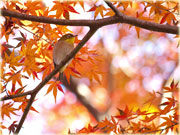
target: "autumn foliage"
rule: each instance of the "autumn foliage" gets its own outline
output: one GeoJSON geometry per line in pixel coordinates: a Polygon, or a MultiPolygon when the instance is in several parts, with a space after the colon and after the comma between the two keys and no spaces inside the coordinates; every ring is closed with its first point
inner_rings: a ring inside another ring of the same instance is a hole
{"type": "MultiPolygon", "coordinates": [[[[29,111],[41,114],[37,107],[33,104],[39,102],[38,93],[43,91],[44,97],[52,94],[55,106],[48,110],[55,117],[56,121],[62,121],[67,124],[62,130],[55,129],[53,133],[65,133],[69,134],[84,133],[114,133],[116,134],[135,133],[144,134],[179,133],[179,101],[178,96],[179,88],[178,77],[172,75],[177,67],[178,63],[179,36],[178,29],[179,18],[178,9],[179,7],[178,2],[172,1],[145,2],[145,1],[134,2],[130,1],[81,1],[53,1],[49,6],[42,1],[1,1],[1,33],[1,79],[0,83],[1,91],[1,127],[0,134],[7,130],[9,134],[14,133],[18,134],[27,118],[29,111]],[[58,70],[54,69],[52,54],[53,47],[59,38],[66,33],[73,33],[78,35],[74,44],[75,48],[60,65],[58,68],[72,59],[71,63],[67,67],[64,72],[64,78],[63,82],[57,80],[58,74],[58,70]],[[82,114],[89,118],[81,128],[74,131],[69,126],[72,120],[82,114]],[[65,106],[70,110],[67,115],[58,113],[65,106]],[[60,102],[58,94],[63,94],[64,96],[60,102]],[[158,84],[157,90],[152,86],[158,84]],[[90,27],[88,32],[84,26],[90,27]],[[77,17],[81,17],[86,17],[82,20],[77,17]],[[72,98],[66,99],[67,95],[72,98]],[[92,37],[95,40],[88,40],[92,37]],[[19,119],[13,119],[19,117],[19,119]],[[70,115],[71,117],[67,120],[70,115]]],[[[50,129],[46,128],[45,132],[51,133],[50,129]]]]}

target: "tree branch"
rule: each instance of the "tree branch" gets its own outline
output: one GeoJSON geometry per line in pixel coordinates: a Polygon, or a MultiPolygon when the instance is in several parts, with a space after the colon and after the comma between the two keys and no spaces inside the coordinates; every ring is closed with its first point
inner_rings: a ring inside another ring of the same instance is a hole
{"type": "Polygon", "coordinates": [[[85,35],[85,36],[80,42],[76,48],[68,55],[66,57],[50,74],[43,80],[39,84],[36,88],[32,90],[31,98],[29,99],[28,104],[25,109],[20,121],[15,132],[15,134],[18,134],[26,118],[32,104],[37,94],[41,89],[54,75],[58,73],[61,68],[71,59],[76,55],[76,54],[83,46],[91,37],[96,31],[99,28],[95,27],[94,28],[90,28],[89,32],[85,35]]]}
{"type": "Polygon", "coordinates": [[[146,132],[143,134],[150,134],[155,133],[161,131],[161,132],[165,130],[173,127],[174,126],[180,124],[178,123],[174,123],[176,124],[172,124],[172,125],[167,127],[163,129],[153,130],[155,131],[146,132]]]}
{"type": "Polygon", "coordinates": [[[110,7],[116,14],[115,16],[101,19],[93,20],[70,20],[58,19],[48,18],[50,17],[37,16],[29,15],[16,12],[3,9],[1,9],[1,12],[2,16],[7,16],[21,19],[22,20],[26,20],[39,22],[44,23],[53,24],[64,25],[77,26],[81,26],[98,27],[102,27],[102,26],[114,24],[119,23],[125,23],[142,28],[149,30],[158,32],[162,32],[171,34],[175,34],[180,35],[180,34],[178,31],[178,27],[176,26],[162,24],[158,24],[153,22],[146,21],[133,17],[131,17],[121,13],[121,12],[116,9],[113,4],[110,4],[110,2],[106,1],[110,7]]]}
{"type": "Polygon", "coordinates": [[[25,96],[30,95],[31,95],[33,91],[31,91],[33,90],[22,93],[14,95],[8,95],[1,98],[0,97],[0,101],[3,101],[12,99],[25,96]]]}
{"type": "Polygon", "coordinates": [[[120,12],[111,2],[107,1],[105,1],[108,6],[115,12],[115,16],[118,16],[121,20],[122,18],[122,23],[124,23],[131,24],[131,25],[146,29],[147,30],[155,31],[159,32],[163,32],[168,33],[180,35],[180,34],[178,30],[179,28],[176,26],[160,24],[152,22],[141,20],[137,18],[128,16],[120,12]]]}
{"type": "Polygon", "coordinates": [[[106,4],[114,11],[115,15],[120,16],[118,17],[123,17],[125,15],[123,13],[119,12],[119,11],[110,1],[106,0],[105,0],[106,4]]]}
{"type": "Polygon", "coordinates": [[[15,131],[15,134],[18,134],[25,120],[30,109],[35,98],[37,93],[33,93],[35,94],[32,94],[30,100],[29,98],[28,103],[21,118],[19,123],[15,131]]]}

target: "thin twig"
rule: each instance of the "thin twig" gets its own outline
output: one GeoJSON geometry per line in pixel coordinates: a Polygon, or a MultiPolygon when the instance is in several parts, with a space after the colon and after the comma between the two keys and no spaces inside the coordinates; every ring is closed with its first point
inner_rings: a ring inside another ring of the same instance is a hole
{"type": "MultiPolygon", "coordinates": [[[[165,9],[161,7],[155,5],[148,2],[145,2],[148,4],[155,7],[155,8],[163,10],[173,14],[175,14],[179,16],[180,16],[178,13],[174,13],[170,11],[169,10],[171,9],[167,10],[169,9],[165,9]]],[[[177,4],[176,7],[178,4],[177,2],[177,4]]]]}
{"type": "Polygon", "coordinates": [[[125,15],[119,11],[110,1],[106,0],[105,0],[106,4],[114,11],[117,16],[122,17],[125,15]]]}
{"type": "MultiPolygon", "coordinates": [[[[19,25],[20,24],[15,24],[17,25],[23,29],[27,31],[35,36],[39,38],[40,37],[36,34],[30,31],[24,27],[19,25]]],[[[41,37],[41,39],[42,39],[48,43],[52,44],[51,43],[51,42],[46,39],[45,39],[41,37]]]]}
{"type": "Polygon", "coordinates": [[[23,93],[18,94],[5,96],[1,98],[0,97],[0,101],[3,101],[12,99],[25,96],[33,94],[32,93],[32,91],[28,91],[23,93]]]}
{"type": "Polygon", "coordinates": [[[144,133],[145,134],[155,133],[161,131],[161,132],[174,126],[180,124],[178,123],[174,123],[176,124],[172,124],[172,125],[165,128],[152,131],[144,133]]]}

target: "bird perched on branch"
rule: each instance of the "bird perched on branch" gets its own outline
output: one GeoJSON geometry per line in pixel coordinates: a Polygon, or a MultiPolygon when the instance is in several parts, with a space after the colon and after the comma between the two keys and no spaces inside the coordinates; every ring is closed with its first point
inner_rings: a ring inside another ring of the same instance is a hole
{"type": "MultiPolygon", "coordinates": [[[[70,34],[66,34],[62,36],[57,42],[54,47],[53,52],[53,60],[55,68],[61,63],[66,56],[70,54],[70,53],[74,48],[74,44],[75,38],[77,35],[70,34]]],[[[63,79],[63,72],[66,67],[67,66],[69,62],[66,65],[60,69],[59,74],[59,80],[62,81],[63,79]]]]}

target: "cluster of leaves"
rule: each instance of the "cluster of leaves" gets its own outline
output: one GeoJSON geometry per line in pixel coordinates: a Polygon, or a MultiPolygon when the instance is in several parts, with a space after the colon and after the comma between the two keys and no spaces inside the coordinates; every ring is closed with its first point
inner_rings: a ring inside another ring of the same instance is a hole
{"type": "MultiPolygon", "coordinates": [[[[122,1],[120,2],[115,2],[113,3],[119,10],[120,11],[125,14],[130,14],[133,16],[142,20],[151,21],[162,24],[177,25],[179,21],[178,20],[178,10],[179,6],[177,2],[167,2],[163,1],[153,2],[144,2],[122,1]],[[139,6],[143,5],[143,9],[140,11],[134,12],[134,7],[141,7],[139,6]],[[127,9],[129,8],[132,8],[132,10],[127,9]],[[149,13],[148,15],[146,14],[149,13]]],[[[103,4],[98,5],[94,4],[94,5],[90,10],[89,8],[88,12],[94,12],[94,19],[97,18],[98,15],[102,17],[102,18],[108,16],[113,16],[114,14],[114,12],[109,8],[105,8],[103,4]]],[[[140,29],[139,27],[135,27],[138,36],[139,38],[140,29]]],[[[131,29],[131,26],[130,27],[131,29]]]]}
{"type": "MultiPolygon", "coordinates": [[[[35,79],[40,79],[37,73],[43,73],[42,78],[43,79],[54,69],[52,59],[52,55],[53,43],[56,42],[60,35],[64,34],[71,31],[64,26],[57,26],[54,28],[49,24],[45,24],[34,22],[29,23],[31,24],[26,24],[26,23],[17,19],[5,18],[5,27],[2,27],[2,32],[1,37],[5,36],[7,42],[2,43],[2,54],[3,58],[2,67],[2,75],[1,77],[5,85],[2,90],[2,91],[6,90],[7,83],[12,82],[12,86],[11,93],[15,94],[19,93],[19,90],[15,88],[17,82],[21,87],[21,91],[22,93],[22,88],[26,88],[23,85],[21,80],[24,78],[27,79],[31,76],[35,79]],[[10,45],[7,43],[9,39],[10,34],[14,35],[14,30],[16,29],[20,31],[21,37],[15,37],[14,39],[20,42],[15,46],[10,45]],[[26,35],[21,32],[19,29],[23,27],[29,27],[36,33],[32,39],[27,39],[26,35]],[[44,43],[41,39],[44,35],[49,41],[49,43],[44,43]],[[7,72],[3,69],[8,66],[11,71],[7,72]],[[21,68],[18,71],[17,68],[21,68]],[[24,74],[27,73],[27,75],[24,74]],[[13,92],[16,91],[16,93],[13,92]]],[[[81,65],[79,68],[81,68],[81,66],[86,65],[89,67],[95,66],[96,61],[100,61],[100,56],[97,51],[89,49],[88,47],[84,47],[77,55],[73,60],[71,65],[65,70],[65,74],[68,80],[70,79],[70,75],[77,77],[87,77],[92,80],[93,78],[99,82],[100,82],[98,75],[101,71],[93,71],[89,74],[85,74],[79,69],[76,65],[81,65]],[[92,64],[89,66],[86,64],[92,64]]],[[[20,11],[19,12],[33,15],[37,15],[37,14],[49,17],[55,17],[53,16],[48,16],[49,12],[52,11],[57,10],[56,7],[59,3],[65,9],[60,13],[56,13],[58,19],[63,12],[72,12],[77,13],[71,5],[73,3],[60,3],[54,2],[56,3],[51,10],[46,9],[42,2],[38,1],[33,2],[28,0],[23,6],[23,8],[19,8],[23,5],[19,2],[9,2],[11,3],[6,2],[6,8],[10,10],[20,11]]],[[[77,43],[79,42],[77,39],[77,43]]]]}
{"type": "MultiPolygon", "coordinates": [[[[179,116],[178,112],[179,108],[179,104],[177,100],[175,99],[173,95],[170,97],[164,97],[168,100],[167,101],[160,104],[159,105],[158,111],[151,112],[147,111],[151,108],[149,106],[148,110],[143,110],[139,108],[135,110],[135,109],[131,108],[131,109],[127,106],[122,110],[123,109],[118,109],[118,115],[112,116],[111,115],[110,119],[106,118],[100,122],[95,126],[91,126],[90,123],[87,128],[85,127],[78,131],[77,133],[113,133],[111,132],[118,134],[131,133],[135,134],[137,133],[141,134],[146,133],[167,133],[170,131],[179,134],[179,116]],[[159,124],[156,124],[157,122],[158,121],[163,121],[159,124]]],[[[172,92],[170,93],[178,92],[178,83],[175,84],[173,80],[170,86],[171,87],[164,87],[164,93],[167,93],[172,92]]],[[[151,98],[148,101],[149,104],[152,104],[152,101],[158,98],[157,94],[162,95],[162,93],[153,91],[151,94],[151,98]]],[[[71,134],[70,130],[69,133],[71,134]]]]}

